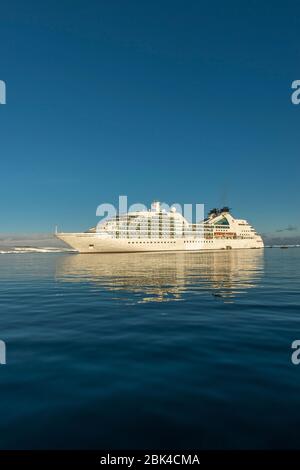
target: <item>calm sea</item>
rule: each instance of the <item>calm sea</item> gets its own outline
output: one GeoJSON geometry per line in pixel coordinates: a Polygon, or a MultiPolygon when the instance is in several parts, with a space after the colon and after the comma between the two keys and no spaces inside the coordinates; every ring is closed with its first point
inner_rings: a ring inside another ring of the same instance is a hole
{"type": "Polygon", "coordinates": [[[69,253],[9,253],[0,255],[0,297],[1,319],[0,338],[7,343],[7,365],[0,365],[0,445],[1,449],[52,448],[162,449],[282,448],[299,448],[300,402],[300,367],[291,363],[291,341],[300,338],[300,248],[272,249],[200,254],[128,254],[80,255],[69,253]]]}

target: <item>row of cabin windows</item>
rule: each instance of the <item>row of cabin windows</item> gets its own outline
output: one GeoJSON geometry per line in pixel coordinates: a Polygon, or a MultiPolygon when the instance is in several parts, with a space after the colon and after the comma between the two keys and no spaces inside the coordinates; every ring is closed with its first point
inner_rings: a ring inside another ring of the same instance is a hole
{"type": "MultiPolygon", "coordinates": [[[[171,244],[169,243],[174,244],[177,242],[175,241],[150,241],[152,242],[146,241],[134,241],[130,242],[129,240],[128,244],[171,244]]],[[[191,241],[185,240],[184,243],[198,243],[198,241],[196,240],[189,240],[191,241]]],[[[210,240],[206,240],[205,243],[213,243],[213,240],[209,241],[210,240]]]]}
{"type": "MultiPolygon", "coordinates": [[[[171,234],[167,233],[168,234],[158,234],[158,236],[152,237],[151,236],[151,234],[142,236],[141,235],[137,237],[131,236],[133,237],[126,236],[122,236],[123,234],[116,233],[116,234],[115,238],[119,239],[134,238],[148,238],[151,240],[151,238],[161,238],[161,239],[166,238],[172,238],[181,240],[185,238],[182,233],[182,236],[175,236],[171,234]]],[[[247,238],[251,239],[254,237],[250,237],[245,235],[241,235],[239,236],[235,236],[225,237],[223,238],[230,239],[247,238]]],[[[201,239],[199,240],[205,239],[216,239],[219,237],[207,236],[202,236],[197,238],[201,239]]],[[[199,242],[200,241],[196,239],[197,240],[184,240],[185,243],[195,242],[199,242]]],[[[149,241],[145,240],[145,242],[152,243],[153,241],[149,241]]],[[[167,241],[163,241],[164,244],[167,241]]]]}
{"type": "MultiPolygon", "coordinates": [[[[168,232],[150,233],[140,233],[140,231],[138,236],[127,236],[130,234],[126,234],[117,232],[115,234],[111,234],[113,235],[117,238],[163,238],[180,238],[178,239],[184,238],[185,233],[172,233],[168,232]]],[[[203,238],[201,235],[199,238],[203,238]]]]}
{"type": "Polygon", "coordinates": [[[125,224],[107,224],[104,229],[108,229],[142,230],[149,230],[150,228],[154,229],[161,228],[169,228],[172,230],[176,229],[180,229],[188,231],[193,231],[193,232],[198,230],[210,232],[214,230],[212,229],[226,230],[227,228],[215,226],[216,227],[191,226],[182,223],[170,224],[160,224],[162,223],[157,224],[147,223],[143,224],[141,223],[132,225],[123,223],[125,224]]]}
{"type": "Polygon", "coordinates": [[[168,243],[174,244],[177,242],[175,241],[163,241],[159,242],[155,241],[142,241],[136,242],[134,241],[130,242],[129,240],[128,244],[156,244],[156,243],[163,244],[161,243],[167,244],[165,243],[170,244],[168,243]]]}
{"type": "MultiPolygon", "coordinates": [[[[168,230],[172,231],[177,230],[175,231],[181,230],[189,232],[202,231],[208,232],[212,232],[214,230],[201,227],[196,228],[180,224],[178,225],[146,225],[122,225],[116,224],[118,225],[114,225],[106,226],[105,229],[108,230],[125,230],[129,231],[136,230],[144,231],[159,230],[168,230]]],[[[219,229],[222,230],[222,228],[219,229]]]]}
{"type": "MultiPolygon", "coordinates": [[[[111,224],[106,226],[106,229],[113,229],[118,228],[135,230],[139,230],[143,229],[145,230],[151,228],[169,228],[173,229],[177,228],[184,229],[192,231],[195,231],[196,229],[183,224],[133,224],[135,225],[128,224],[130,225],[124,224],[111,224]]],[[[200,229],[203,230],[203,228],[200,229]]]]}

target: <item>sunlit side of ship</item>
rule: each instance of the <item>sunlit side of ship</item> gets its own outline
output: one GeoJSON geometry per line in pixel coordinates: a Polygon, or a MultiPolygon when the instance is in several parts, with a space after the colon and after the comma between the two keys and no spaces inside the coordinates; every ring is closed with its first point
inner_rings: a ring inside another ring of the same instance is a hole
{"type": "Polygon", "coordinates": [[[77,251],[81,253],[147,252],[178,251],[225,250],[236,249],[246,249],[263,248],[264,244],[262,238],[246,220],[236,219],[231,215],[227,207],[211,210],[207,219],[198,224],[189,223],[174,207],[169,211],[162,210],[159,202],[154,202],[149,211],[128,212],[127,214],[118,215],[89,230],[82,233],[56,233],[56,236],[77,251]]]}

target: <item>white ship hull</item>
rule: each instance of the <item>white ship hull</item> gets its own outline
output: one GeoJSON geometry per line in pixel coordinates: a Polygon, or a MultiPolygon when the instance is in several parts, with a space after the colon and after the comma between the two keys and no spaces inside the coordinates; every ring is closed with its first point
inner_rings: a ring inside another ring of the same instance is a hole
{"type": "Polygon", "coordinates": [[[188,238],[168,239],[164,239],[160,238],[148,240],[144,239],[128,239],[104,238],[96,233],[59,233],[55,235],[79,253],[110,253],[133,252],[154,252],[177,251],[197,251],[239,249],[248,249],[263,248],[264,244],[260,236],[255,237],[252,239],[218,239],[208,240],[188,238]]]}

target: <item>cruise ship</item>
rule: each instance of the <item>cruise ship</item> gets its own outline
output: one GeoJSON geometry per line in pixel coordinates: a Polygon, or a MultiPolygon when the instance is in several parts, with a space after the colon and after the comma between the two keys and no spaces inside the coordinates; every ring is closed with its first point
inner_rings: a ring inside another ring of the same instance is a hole
{"type": "Polygon", "coordinates": [[[228,207],[220,209],[213,209],[209,212],[208,217],[199,223],[191,223],[179,212],[173,207],[168,211],[161,208],[161,204],[155,200],[150,210],[131,212],[114,216],[83,233],[55,233],[56,237],[63,241],[79,253],[106,253],[139,252],[196,251],[209,250],[254,249],[264,247],[262,238],[246,220],[236,219],[232,216],[228,207]]]}

